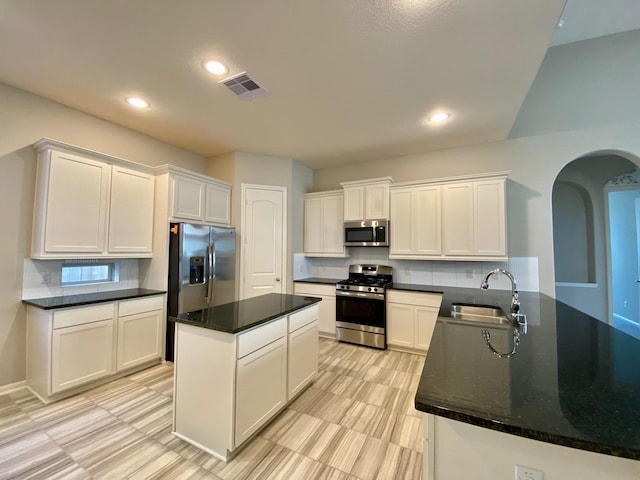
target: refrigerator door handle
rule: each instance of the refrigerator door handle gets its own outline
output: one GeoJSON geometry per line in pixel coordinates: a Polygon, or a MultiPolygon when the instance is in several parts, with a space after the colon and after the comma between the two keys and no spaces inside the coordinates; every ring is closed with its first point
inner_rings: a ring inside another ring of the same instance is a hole
{"type": "Polygon", "coordinates": [[[213,278],[212,274],[213,266],[213,256],[212,245],[210,242],[207,246],[207,292],[206,299],[208,304],[211,305],[212,301],[212,288],[213,278]]]}
{"type": "Polygon", "coordinates": [[[210,292],[209,296],[210,302],[213,306],[215,300],[214,295],[215,297],[215,287],[214,289],[215,283],[215,243],[211,243],[211,259],[210,282],[210,286],[209,284],[210,292]]]}

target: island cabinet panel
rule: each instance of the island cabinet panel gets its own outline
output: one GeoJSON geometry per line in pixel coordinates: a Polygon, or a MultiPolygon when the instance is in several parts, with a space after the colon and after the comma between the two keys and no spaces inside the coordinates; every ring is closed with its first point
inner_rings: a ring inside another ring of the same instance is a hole
{"type": "Polygon", "coordinates": [[[314,304],[235,334],[176,321],[176,341],[174,399],[174,435],[224,461],[228,460],[314,379],[317,373],[318,338],[317,333],[318,306],[314,304]]]}
{"type": "Polygon", "coordinates": [[[545,479],[614,480],[634,480],[640,478],[640,463],[636,460],[561,446],[488,429],[435,415],[424,414],[423,418],[430,416],[431,427],[429,440],[425,442],[426,449],[423,453],[423,479],[428,480],[472,479],[483,480],[508,479],[514,478],[514,465],[527,466],[543,472],[545,479]]]}
{"type": "Polygon", "coordinates": [[[319,335],[331,337],[335,338],[336,330],[336,306],[335,285],[318,284],[302,282],[294,282],[294,293],[297,295],[304,295],[322,298],[322,301],[318,304],[319,308],[318,321],[318,331],[319,335]]]}
{"type": "Polygon", "coordinates": [[[438,293],[426,293],[392,290],[388,290],[386,307],[388,335],[387,341],[390,349],[408,350],[422,353],[427,351],[429,347],[438,316],[442,295],[438,293]]]}
{"type": "Polygon", "coordinates": [[[288,370],[287,393],[287,400],[291,400],[298,394],[316,377],[318,370],[318,355],[319,351],[318,334],[318,308],[309,308],[300,312],[295,313],[289,316],[288,370]]]}
{"type": "Polygon", "coordinates": [[[266,345],[238,360],[236,372],[235,433],[235,446],[239,446],[261,427],[283,407],[287,400],[287,341],[285,336],[266,345]]]}

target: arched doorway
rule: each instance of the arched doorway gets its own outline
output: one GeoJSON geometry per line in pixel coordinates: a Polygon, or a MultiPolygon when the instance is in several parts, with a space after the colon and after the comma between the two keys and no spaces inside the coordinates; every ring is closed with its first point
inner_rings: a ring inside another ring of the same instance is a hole
{"type": "Polygon", "coordinates": [[[609,226],[610,208],[614,208],[613,219],[618,217],[619,201],[610,206],[607,183],[636,169],[636,164],[621,154],[598,153],[581,157],[569,163],[560,171],[554,183],[552,203],[554,232],[554,266],[556,282],[556,298],[561,301],[602,321],[612,324],[612,296],[611,279],[614,275],[612,271],[612,256],[619,252],[618,247],[610,238],[611,234],[609,226]]]}

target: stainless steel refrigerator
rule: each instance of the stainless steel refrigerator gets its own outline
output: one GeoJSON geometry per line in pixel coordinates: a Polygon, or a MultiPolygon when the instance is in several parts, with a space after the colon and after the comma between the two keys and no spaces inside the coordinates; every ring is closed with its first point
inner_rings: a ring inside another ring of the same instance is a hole
{"type": "MultiPolygon", "coordinates": [[[[182,223],[170,223],[169,262],[168,315],[175,315],[235,301],[235,292],[236,233],[234,228],[215,227],[182,223]]],[[[166,359],[172,361],[174,356],[174,323],[168,322],[167,326],[166,359]]]]}

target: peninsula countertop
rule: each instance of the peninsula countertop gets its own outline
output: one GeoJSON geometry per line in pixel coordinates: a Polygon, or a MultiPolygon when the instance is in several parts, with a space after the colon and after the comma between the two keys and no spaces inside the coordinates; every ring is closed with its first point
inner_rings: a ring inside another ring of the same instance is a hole
{"type": "Polygon", "coordinates": [[[296,295],[270,293],[265,295],[250,298],[177,315],[168,318],[172,321],[228,333],[235,334],[295,311],[309,306],[321,301],[320,298],[296,295]]]}
{"type": "Polygon", "coordinates": [[[540,441],[606,454],[639,460],[640,454],[640,341],[546,295],[526,292],[520,292],[521,312],[528,316],[527,334],[521,334],[514,354],[507,358],[501,358],[490,351],[481,333],[484,328],[490,333],[492,346],[501,353],[510,353],[514,346],[514,327],[483,324],[450,318],[451,302],[498,305],[508,312],[511,297],[509,291],[406,285],[407,289],[419,291],[439,291],[443,293],[443,301],[415,398],[415,405],[418,410],[467,423],[540,441]]]}

